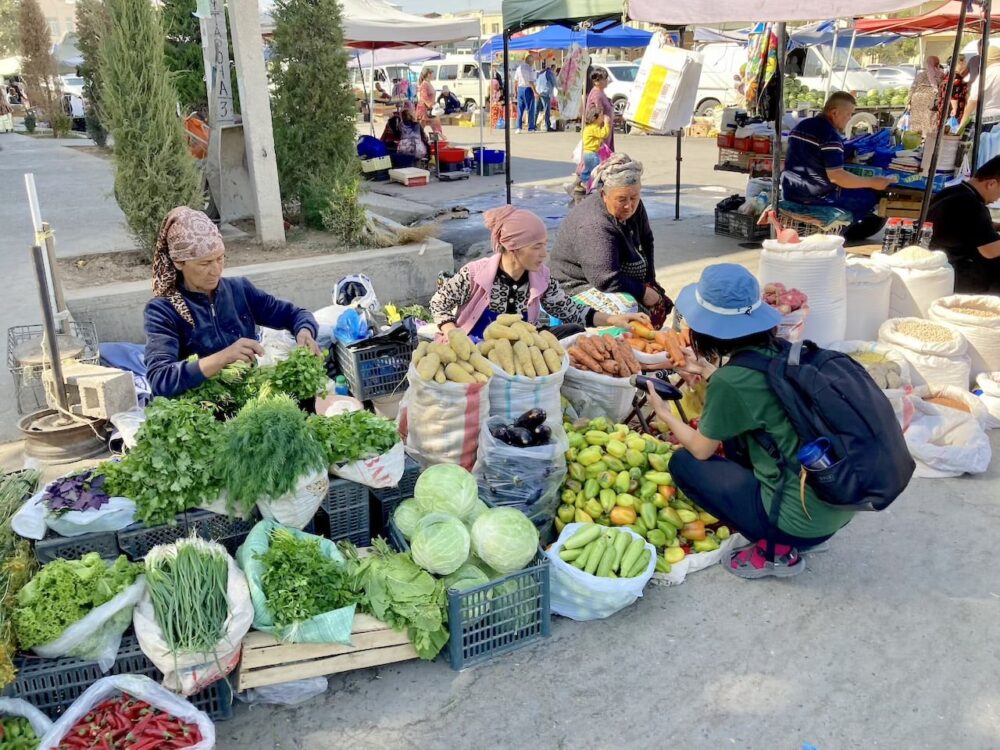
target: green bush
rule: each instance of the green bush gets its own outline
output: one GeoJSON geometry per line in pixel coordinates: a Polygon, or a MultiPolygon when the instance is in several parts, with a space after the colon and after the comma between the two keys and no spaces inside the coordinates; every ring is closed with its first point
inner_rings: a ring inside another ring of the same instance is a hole
{"type": "Polygon", "coordinates": [[[78,44],[83,60],[77,72],[84,80],[83,97],[86,103],[85,117],[87,133],[98,146],[103,147],[107,144],[107,132],[102,115],[102,102],[99,67],[99,52],[101,41],[108,31],[108,12],[103,0],[77,0],[76,17],[78,44]]]}
{"type": "Polygon", "coordinates": [[[72,119],[64,113],[60,112],[53,115],[50,119],[50,126],[53,132],[53,137],[57,138],[65,136],[70,133],[72,126],[72,119]]]}
{"type": "Polygon", "coordinates": [[[25,130],[29,133],[34,133],[37,126],[37,121],[33,110],[28,110],[23,119],[25,130]]]}

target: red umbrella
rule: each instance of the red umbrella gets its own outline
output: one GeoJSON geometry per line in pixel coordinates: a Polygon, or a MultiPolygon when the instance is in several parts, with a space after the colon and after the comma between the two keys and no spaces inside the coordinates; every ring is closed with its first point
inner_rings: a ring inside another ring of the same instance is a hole
{"type": "MultiPolygon", "coordinates": [[[[860,19],[855,22],[855,28],[859,34],[890,32],[901,34],[919,34],[931,32],[954,30],[958,27],[960,13],[963,2],[959,0],[952,0],[933,11],[919,16],[870,19],[860,19]]],[[[969,30],[981,30],[983,25],[981,17],[981,8],[977,6],[970,10],[966,18],[965,28],[969,30]]],[[[991,29],[1000,29],[1000,16],[995,20],[991,20],[991,29]]]]}

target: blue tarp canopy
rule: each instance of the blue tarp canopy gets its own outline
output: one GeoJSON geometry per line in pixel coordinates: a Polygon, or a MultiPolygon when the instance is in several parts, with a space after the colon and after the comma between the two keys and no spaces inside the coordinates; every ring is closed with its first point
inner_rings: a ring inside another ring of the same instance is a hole
{"type": "MultiPolygon", "coordinates": [[[[850,49],[853,30],[851,27],[842,27],[835,36],[835,21],[827,20],[789,30],[789,49],[813,46],[832,46],[836,35],[837,48],[850,49]]],[[[706,28],[696,28],[694,41],[707,43],[746,42],[750,33],[763,33],[764,25],[760,24],[752,28],[730,31],[717,31],[706,28]]],[[[892,43],[902,38],[897,34],[859,34],[855,37],[853,49],[866,49],[892,43]]]]}
{"type": "MultiPolygon", "coordinates": [[[[574,31],[563,26],[553,25],[535,33],[512,37],[509,42],[509,50],[514,51],[567,49],[574,43],[589,49],[646,47],[653,33],[623,26],[619,23],[609,24],[598,24],[588,30],[574,31]]],[[[480,59],[487,60],[503,52],[503,35],[495,35],[484,44],[479,53],[480,59]]]]}

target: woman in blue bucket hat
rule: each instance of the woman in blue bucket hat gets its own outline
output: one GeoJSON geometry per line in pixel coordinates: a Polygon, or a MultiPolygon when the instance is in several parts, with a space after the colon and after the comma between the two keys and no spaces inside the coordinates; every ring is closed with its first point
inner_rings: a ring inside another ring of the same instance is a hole
{"type": "Polygon", "coordinates": [[[825,542],[851,519],[852,513],[821,502],[807,485],[800,494],[798,451],[800,439],[763,373],[739,366],[717,367],[721,362],[740,350],[751,349],[773,357],[778,353],[775,330],[782,316],[763,301],[757,280],[742,266],[720,263],[705,268],[698,283],[684,287],[675,304],[691,330],[692,350],[698,361],[692,369],[708,380],[704,411],[696,428],[684,423],[651,389],[651,405],[684,447],[672,457],[669,469],[678,488],[711,514],[723,519],[754,543],[722,560],[728,571],[743,578],[788,577],[802,572],[806,565],[800,554],[825,542]],[[760,429],[771,435],[795,476],[789,474],[781,496],[777,528],[770,530],[769,515],[781,474],[777,461],[752,437],[760,429]],[[716,454],[722,444],[726,459],[716,454]],[[774,548],[769,551],[767,541],[769,534],[774,548]]]}

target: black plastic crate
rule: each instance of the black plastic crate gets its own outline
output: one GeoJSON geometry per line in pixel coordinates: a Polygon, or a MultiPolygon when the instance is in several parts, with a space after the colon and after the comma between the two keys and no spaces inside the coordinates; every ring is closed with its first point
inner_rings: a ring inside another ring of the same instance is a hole
{"type": "Polygon", "coordinates": [[[770,237],[770,225],[757,225],[757,217],[733,211],[726,211],[715,208],[715,225],[714,230],[715,234],[737,238],[750,242],[762,241],[770,237]]]}
{"type": "Polygon", "coordinates": [[[371,516],[373,525],[372,532],[373,536],[383,532],[387,530],[389,518],[396,508],[403,500],[413,497],[413,493],[416,482],[421,472],[420,464],[411,458],[407,456],[405,460],[404,471],[397,486],[386,488],[371,488],[372,504],[371,516]]]}
{"type": "Polygon", "coordinates": [[[218,542],[224,546],[230,554],[234,555],[239,546],[244,542],[252,529],[259,521],[260,517],[256,510],[246,519],[233,518],[203,510],[192,510],[185,514],[188,533],[193,533],[204,539],[218,542]]]}
{"type": "Polygon", "coordinates": [[[118,545],[122,553],[126,554],[130,560],[137,561],[144,559],[147,553],[155,546],[172,543],[188,535],[186,514],[182,513],[175,516],[175,525],[163,525],[152,527],[148,527],[140,523],[131,525],[117,532],[118,545]]]}
{"type": "Polygon", "coordinates": [[[405,388],[405,379],[416,344],[412,341],[404,343],[378,343],[366,346],[363,343],[352,349],[337,341],[335,348],[335,354],[338,368],[348,381],[351,394],[359,400],[364,401],[394,393],[405,388]]]}
{"type": "Polygon", "coordinates": [[[71,559],[77,559],[90,552],[96,552],[106,559],[115,559],[123,552],[120,548],[117,535],[115,531],[91,533],[73,537],[64,537],[49,530],[43,539],[36,541],[34,545],[35,556],[42,565],[58,558],[71,559]]]}
{"type": "MultiPolygon", "coordinates": [[[[24,655],[14,660],[18,671],[15,681],[3,692],[27,701],[54,720],[60,715],[92,684],[103,676],[96,662],[88,662],[74,658],[46,659],[24,655]]],[[[140,674],[158,681],[162,680],[162,674],[143,653],[134,634],[124,635],[115,663],[107,674],[140,674]]],[[[230,719],[233,713],[233,699],[231,687],[226,680],[220,680],[187,699],[196,707],[205,712],[214,722],[230,719]]]]}
{"type": "Polygon", "coordinates": [[[320,526],[319,532],[333,541],[348,540],[357,546],[369,546],[372,538],[369,507],[370,487],[341,478],[331,477],[328,495],[321,505],[325,517],[326,527],[320,526]]]}
{"type": "MultiPolygon", "coordinates": [[[[550,635],[551,616],[550,603],[549,562],[540,548],[530,566],[480,586],[461,591],[447,590],[449,630],[448,650],[451,667],[455,670],[461,670],[489,660],[498,655],[521,648],[550,635]]],[[[390,542],[398,551],[407,551],[410,547],[391,519],[388,527],[390,542]]]]}

